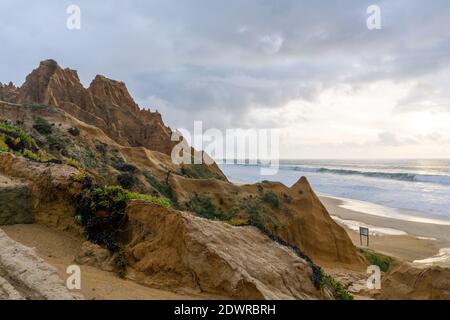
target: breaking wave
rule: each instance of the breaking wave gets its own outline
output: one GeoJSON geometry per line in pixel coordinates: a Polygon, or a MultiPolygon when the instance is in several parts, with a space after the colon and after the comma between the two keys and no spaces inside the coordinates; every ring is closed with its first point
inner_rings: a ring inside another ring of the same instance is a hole
{"type": "Polygon", "coordinates": [[[430,175],[411,173],[380,172],[376,171],[362,171],[358,170],[344,169],[324,168],[322,167],[318,168],[314,167],[298,166],[290,166],[284,168],[298,171],[307,172],[326,173],[344,175],[357,175],[367,177],[387,179],[406,181],[417,182],[430,183],[446,185],[450,185],[450,176],[446,175],[430,175]]]}

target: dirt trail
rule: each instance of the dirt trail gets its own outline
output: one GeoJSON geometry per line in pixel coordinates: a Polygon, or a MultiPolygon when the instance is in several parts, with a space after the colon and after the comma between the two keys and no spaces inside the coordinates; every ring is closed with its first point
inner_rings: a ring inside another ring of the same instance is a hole
{"type": "Polygon", "coordinates": [[[80,295],[68,291],[63,280],[58,275],[56,269],[39,257],[34,250],[19,243],[10,238],[6,233],[0,230],[0,298],[8,299],[59,300],[65,300],[82,299],[80,295]]]}
{"type": "MultiPolygon", "coordinates": [[[[140,285],[132,281],[120,279],[114,273],[103,271],[93,267],[87,266],[80,266],[82,274],[82,289],[77,293],[81,293],[85,299],[110,300],[162,300],[191,299],[216,299],[217,297],[193,294],[180,294],[168,291],[155,289],[140,285]]],[[[2,226],[3,231],[11,238],[29,247],[35,248],[38,255],[48,263],[55,267],[59,275],[63,280],[69,276],[66,272],[66,267],[75,263],[73,261],[81,246],[82,240],[66,232],[56,230],[40,225],[32,224],[30,225],[24,225],[2,226]]]]}

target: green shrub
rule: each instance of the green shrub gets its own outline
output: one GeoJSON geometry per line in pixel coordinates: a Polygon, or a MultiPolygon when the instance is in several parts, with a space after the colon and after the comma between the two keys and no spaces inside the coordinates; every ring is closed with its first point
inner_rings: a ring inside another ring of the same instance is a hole
{"type": "Polygon", "coordinates": [[[275,192],[274,192],[271,190],[267,190],[262,192],[262,197],[261,195],[262,200],[266,202],[271,205],[272,209],[273,207],[274,209],[279,207],[279,201],[278,197],[275,192]]]}
{"type": "Polygon", "coordinates": [[[74,197],[75,213],[75,221],[83,226],[88,239],[100,245],[106,246],[111,251],[116,253],[119,249],[118,238],[121,228],[126,221],[125,210],[130,200],[137,199],[156,204],[166,208],[170,206],[167,200],[157,197],[135,193],[124,189],[119,186],[102,186],[93,184],[91,179],[84,179],[82,183],[83,189],[81,193],[74,197]],[[103,211],[102,215],[97,216],[97,213],[103,211]]]}
{"type": "Polygon", "coordinates": [[[126,189],[130,189],[135,185],[137,180],[135,176],[133,174],[126,172],[124,173],[122,173],[117,176],[117,181],[119,185],[126,189]]]}
{"type": "Polygon", "coordinates": [[[23,130],[19,127],[14,125],[7,120],[0,121],[0,134],[3,134],[5,138],[5,143],[8,144],[8,141],[14,145],[7,145],[14,151],[20,151],[26,148],[34,152],[38,150],[38,147],[34,139],[23,130]]]}
{"type": "Polygon", "coordinates": [[[83,217],[80,215],[76,215],[74,219],[76,224],[81,225],[83,220],[83,217]]]}
{"type": "Polygon", "coordinates": [[[241,199],[240,204],[241,209],[247,211],[249,216],[249,224],[261,228],[268,230],[272,233],[278,229],[282,226],[278,220],[276,215],[262,205],[262,201],[259,197],[252,196],[241,199]]]}
{"type": "Polygon", "coordinates": [[[37,117],[35,121],[33,127],[36,130],[40,133],[46,135],[51,134],[53,129],[51,124],[45,119],[41,117],[37,117]]]}
{"type": "Polygon", "coordinates": [[[212,220],[224,220],[224,217],[222,213],[217,211],[210,199],[204,196],[201,196],[196,193],[188,199],[190,200],[186,204],[189,209],[193,212],[202,217],[212,220]]]}
{"type": "Polygon", "coordinates": [[[9,148],[5,141],[5,136],[1,134],[0,135],[0,152],[6,152],[10,149],[9,148]]]}
{"type": "Polygon", "coordinates": [[[79,136],[80,132],[80,130],[79,129],[75,127],[72,127],[67,130],[69,134],[71,134],[73,136],[79,136]]]}
{"type": "Polygon", "coordinates": [[[129,200],[128,192],[122,188],[117,186],[106,186],[95,188],[91,193],[91,199],[90,208],[94,213],[100,210],[104,210],[113,213],[123,213],[123,211],[126,207],[129,200]]]}
{"type": "Polygon", "coordinates": [[[127,266],[125,256],[125,254],[122,248],[119,248],[116,256],[114,261],[115,263],[116,268],[118,276],[121,278],[125,278],[127,271],[127,266]]]}
{"type": "Polygon", "coordinates": [[[248,218],[240,219],[233,218],[225,222],[233,226],[244,226],[249,225],[249,220],[248,218]]]}
{"type": "Polygon", "coordinates": [[[134,165],[123,162],[114,162],[112,165],[116,170],[124,172],[136,172],[137,170],[137,169],[134,165]]]}
{"type": "Polygon", "coordinates": [[[25,148],[22,155],[32,160],[39,162],[46,162],[53,161],[55,160],[53,156],[45,151],[41,150],[39,150],[35,153],[25,148]]]}
{"type": "Polygon", "coordinates": [[[180,207],[170,185],[159,182],[151,173],[146,171],[143,174],[149,184],[163,196],[169,200],[174,208],[176,209],[180,209],[180,207]]]}
{"type": "Polygon", "coordinates": [[[372,265],[376,265],[381,268],[380,269],[381,271],[386,272],[388,271],[391,264],[393,260],[394,259],[390,257],[376,252],[372,250],[366,249],[365,249],[361,251],[363,252],[363,253],[372,265]]]}
{"type": "Polygon", "coordinates": [[[49,149],[52,150],[60,150],[67,153],[66,147],[66,143],[63,142],[59,137],[52,135],[47,135],[46,138],[48,145],[49,149]]]}
{"type": "Polygon", "coordinates": [[[25,132],[24,130],[17,126],[6,120],[0,120],[0,152],[13,152],[17,156],[23,156],[31,160],[39,162],[48,162],[54,158],[45,151],[39,149],[34,139],[25,132]]]}
{"type": "Polygon", "coordinates": [[[183,165],[180,169],[180,171],[181,175],[194,179],[218,179],[222,180],[223,178],[219,175],[211,170],[211,168],[205,164],[193,164],[191,165],[183,165]]]}
{"type": "Polygon", "coordinates": [[[37,109],[37,110],[41,109],[45,109],[49,107],[48,106],[43,104],[41,104],[34,102],[28,102],[30,103],[26,103],[25,105],[33,109],[37,109]]]}
{"type": "Polygon", "coordinates": [[[35,153],[27,149],[24,149],[22,153],[25,157],[37,162],[41,162],[41,158],[35,153]]]}
{"type": "Polygon", "coordinates": [[[75,168],[79,170],[83,170],[84,169],[82,165],[81,165],[79,161],[73,158],[70,158],[65,160],[65,164],[75,168]]]}
{"type": "Polygon", "coordinates": [[[88,175],[85,170],[80,170],[80,172],[72,176],[71,177],[72,180],[78,182],[83,182],[88,175]]]}
{"type": "Polygon", "coordinates": [[[329,288],[333,293],[335,297],[336,298],[342,300],[352,300],[355,298],[342,286],[343,285],[331,276],[322,270],[321,271],[321,280],[320,287],[323,288],[329,288]]]}
{"type": "Polygon", "coordinates": [[[103,210],[115,212],[119,212],[125,208],[129,200],[141,200],[157,204],[163,207],[168,208],[170,205],[168,201],[162,198],[157,197],[149,195],[140,194],[126,190],[119,186],[105,186],[103,187],[99,187],[94,189],[91,194],[92,201],[91,206],[91,210],[94,211],[103,210]]]}
{"type": "Polygon", "coordinates": [[[242,209],[246,210],[248,213],[251,222],[252,221],[257,221],[259,220],[259,216],[264,210],[261,205],[261,204],[260,200],[254,197],[249,197],[241,200],[240,204],[242,209]]]}
{"type": "Polygon", "coordinates": [[[105,155],[107,153],[108,149],[108,145],[99,141],[96,141],[95,145],[96,149],[102,154],[105,155]]]}
{"type": "Polygon", "coordinates": [[[159,205],[165,208],[169,208],[170,206],[170,202],[167,200],[163,198],[150,195],[136,193],[134,192],[129,192],[130,201],[131,200],[141,200],[159,205]]]}

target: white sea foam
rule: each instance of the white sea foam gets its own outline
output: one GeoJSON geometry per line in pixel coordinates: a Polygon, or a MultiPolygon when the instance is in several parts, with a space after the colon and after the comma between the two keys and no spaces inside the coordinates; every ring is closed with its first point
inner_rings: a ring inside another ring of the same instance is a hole
{"type": "Polygon", "coordinates": [[[414,182],[420,182],[440,184],[446,185],[450,185],[450,176],[445,174],[439,175],[426,174],[422,174],[407,172],[379,171],[369,171],[350,169],[335,168],[319,167],[297,166],[284,166],[285,169],[289,169],[297,171],[306,172],[323,173],[327,173],[341,175],[358,175],[371,178],[389,179],[396,180],[414,182]]]}
{"type": "Polygon", "coordinates": [[[420,240],[436,241],[438,240],[435,238],[429,237],[417,236],[416,238],[420,240]]]}
{"type": "Polygon", "coordinates": [[[302,176],[306,176],[315,191],[322,194],[347,199],[355,199],[362,202],[347,202],[343,205],[350,209],[385,217],[417,222],[446,225],[450,225],[450,160],[378,160],[280,160],[280,169],[276,175],[268,177],[259,175],[259,165],[221,165],[220,167],[230,180],[238,180],[247,183],[253,183],[265,180],[279,181],[288,186],[292,186],[302,176]]]}
{"type": "Polygon", "coordinates": [[[424,217],[416,215],[404,213],[404,211],[375,204],[363,201],[336,197],[331,197],[339,200],[343,202],[339,206],[346,209],[371,215],[407,221],[423,223],[429,224],[446,225],[450,225],[450,221],[442,219],[436,218],[432,218],[424,217]]]}
{"type": "Polygon", "coordinates": [[[361,227],[365,227],[369,229],[369,234],[372,235],[376,236],[381,235],[391,235],[396,236],[407,235],[407,233],[401,230],[391,228],[377,227],[373,226],[360,222],[352,220],[345,220],[333,215],[331,217],[337,222],[345,226],[354,231],[359,232],[359,228],[361,227]]]}
{"type": "Polygon", "coordinates": [[[433,257],[428,258],[420,260],[417,260],[413,261],[414,263],[430,265],[438,263],[446,262],[450,262],[450,248],[444,248],[440,249],[438,254],[433,257]]]}

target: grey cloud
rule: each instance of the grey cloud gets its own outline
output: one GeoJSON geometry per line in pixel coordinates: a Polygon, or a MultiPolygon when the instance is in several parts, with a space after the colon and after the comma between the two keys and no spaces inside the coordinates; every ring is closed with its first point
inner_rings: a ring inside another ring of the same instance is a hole
{"type": "Polygon", "coordinates": [[[383,132],[378,134],[378,140],[376,143],[377,145],[384,146],[391,146],[395,147],[403,145],[415,143],[415,140],[410,138],[406,139],[402,139],[398,137],[395,133],[389,132],[383,132]]]}
{"type": "MultiPolygon", "coordinates": [[[[445,27],[450,19],[450,4],[444,0],[438,0],[425,4],[421,1],[380,1],[383,29],[379,31],[370,31],[365,27],[366,9],[373,1],[348,1],[338,0],[325,2],[288,0],[275,2],[271,0],[219,1],[194,0],[190,1],[76,1],[82,10],[82,30],[70,31],[65,28],[66,7],[74,1],[41,1],[37,2],[5,0],[0,5],[0,41],[3,50],[0,65],[0,81],[21,83],[28,72],[42,59],[54,58],[64,66],[75,67],[86,86],[97,72],[126,82],[131,92],[142,106],[160,109],[171,126],[186,126],[196,119],[205,119],[207,126],[223,127],[260,125],[249,123],[248,113],[254,108],[278,108],[295,99],[315,100],[322,90],[343,82],[356,86],[380,80],[410,81],[440,70],[447,70],[450,65],[450,28],[445,27]]],[[[441,92],[432,97],[435,102],[441,100],[441,92]]],[[[404,108],[412,103],[405,97],[404,108]]]]}
{"type": "Polygon", "coordinates": [[[395,111],[400,112],[407,112],[424,111],[424,110],[436,112],[450,112],[450,93],[448,89],[449,83],[444,83],[440,82],[434,83],[427,83],[421,82],[412,87],[408,94],[398,102],[395,108],[395,111]]]}

